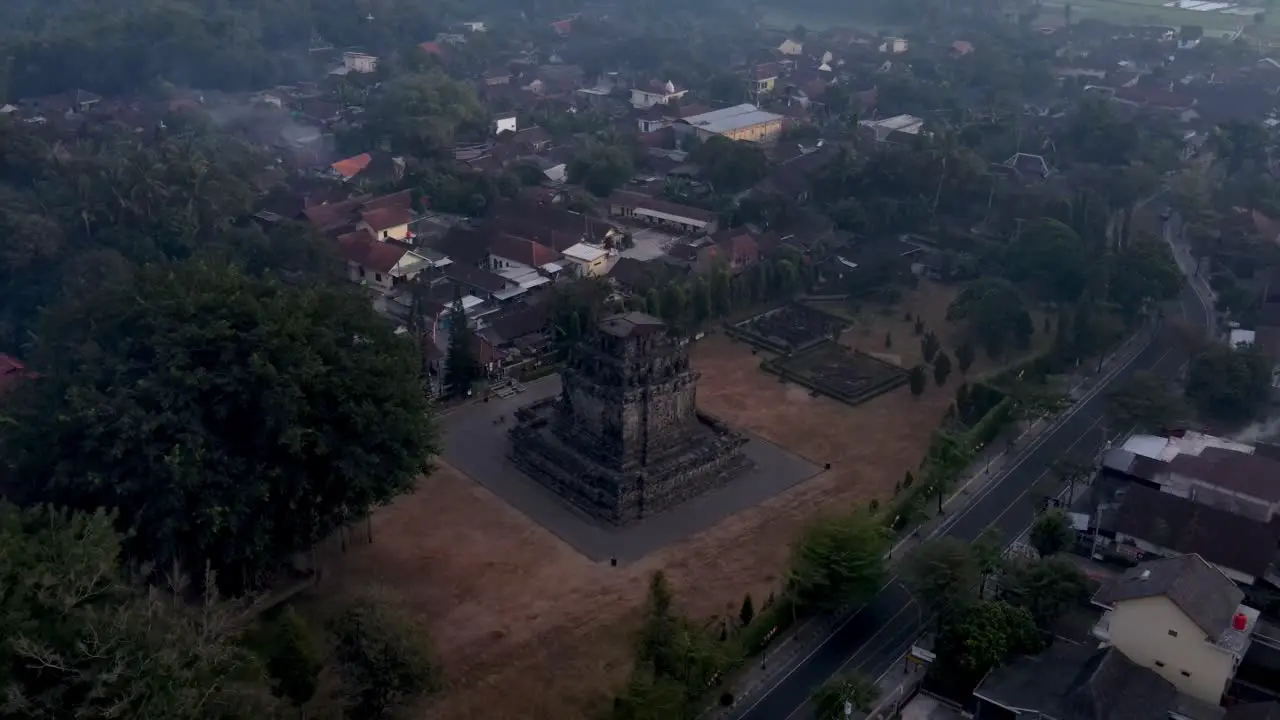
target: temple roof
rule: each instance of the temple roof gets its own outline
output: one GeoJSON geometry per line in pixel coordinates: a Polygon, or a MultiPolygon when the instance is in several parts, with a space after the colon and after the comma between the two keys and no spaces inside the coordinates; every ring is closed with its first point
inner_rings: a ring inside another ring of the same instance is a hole
{"type": "Polygon", "coordinates": [[[629,312],[608,317],[601,322],[599,327],[600,331],[617,337],[628,337],[646,335],[664,331],[667,326],[662,320],[641,312],[629,312]]]}

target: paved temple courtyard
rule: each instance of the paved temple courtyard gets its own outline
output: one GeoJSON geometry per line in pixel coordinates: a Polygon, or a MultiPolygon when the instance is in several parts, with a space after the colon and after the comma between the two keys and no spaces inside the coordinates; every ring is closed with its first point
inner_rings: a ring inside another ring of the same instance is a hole
{"type": "Polygon", "coordinates": [[[734,428],[749,437],[742,453],[755,465],[725,486],[708,492],[674,508],[620,528],[589,516],[519,470],[509,458],[511,447],[507,434],[517,408],[560,393],[559,376],[551,376],[527,385],[525,391],[507,399],[492,398],[486,403],[474,403],[442,418],[442,458],[593,561],[605,561],[615,556],[620,563],[632,562],[664,546],[697,533],[738,512],[758,504],[817,474],[821,468],[741,428],[734,428]],[[495,422],[502,415],[506,422],[495,422]]]}

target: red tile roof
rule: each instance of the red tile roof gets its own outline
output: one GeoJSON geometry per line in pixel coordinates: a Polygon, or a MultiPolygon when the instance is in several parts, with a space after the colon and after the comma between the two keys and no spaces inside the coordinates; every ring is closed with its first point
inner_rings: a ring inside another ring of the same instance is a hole
{"type": "Polygon", "coordinates": [[[396,207],[388,207],[381,209],[367,210],[362,213],[361,219],[374,233],[406,225],[412,220],[412,214],[410,210],[396,207]]]}
{"type": "Polygon", "coordinates": [[[440,58],[443,58],[445,53],[443,47],[437,42],[431,41],[421,43],[418,47],[422,49],[425,52],[440,58]]]}
{"type": "Polygon", "coordinates": [[[517,237],[504,233],[495,233],[491,238],[489,244],[489,252],[504,259],[524,264],[531,267],[537,267],[556,260],[560,254],[551,248],[529,239],[517,237]]]}
{"type": "Polygon", "coordinates": [[[331,164],[331,168],[345,179],[351,179],[367,168],[372,163],[372,156],[367,152],[331,164]]]}
{"type": "Polygon", "coordinates": [[[378,210],[391,207],[402,208],[407,210],[412,208],[412,190],[403,190],[398,192],[367,200],[363,205],[363,209],[368,210],[378,210]]]}
{"type": "Polygon", "coordinates": [[[754,70],[754,76],[756,80],[761,80],[776,79],[780,73],[779,64],[770,62],[757,65],[754,70]]]}
{"type": "Polygon", "coordinates": [[[311,206],[303,210],[303,215],[314,228],[323,232],[337,229],[349,224],[352,220],[352,215],[357,212],[363,203],[362,199],[354,198],[349,200],[333,203],[311,206]]]}
{"type": "Polygon", "coordinates": [[[364,230],[343,235],[338,238],[339,254],[344,260],[358,265],[368,271],[379,273],[386,273],[391,271],[409,251],[407,247],[391,243],[378,241],[370,232],[364,230]]]}

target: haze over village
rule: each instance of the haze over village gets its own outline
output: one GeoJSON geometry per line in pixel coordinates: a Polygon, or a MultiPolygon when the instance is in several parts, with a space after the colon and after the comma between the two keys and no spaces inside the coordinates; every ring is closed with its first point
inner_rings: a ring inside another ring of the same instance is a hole
{"type": "Polygon", "coordinates": [[[0,720],[473,720],[1274,720],[1280,703],[1280,43],[1268,3],[1179,0],[798,0],[794,3],[387,0],[8,0],[0,15],[0,720]]]}

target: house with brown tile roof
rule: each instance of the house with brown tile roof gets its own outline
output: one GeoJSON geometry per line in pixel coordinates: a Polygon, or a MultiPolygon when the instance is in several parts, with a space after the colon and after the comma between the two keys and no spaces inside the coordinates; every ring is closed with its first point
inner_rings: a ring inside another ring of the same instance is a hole
{"type": "Polygon", "coordinates": [[[718,215],[713,212],[671,202],[639,193],[618,190],[613,193],[608,200],[611,215],[636,222],[663,227],[687,234],[712,234],[718,229],[718,215]]]}
{"type": "Polygon", "coordinates": [[[549,247],[533,240],[501,232],[493,232],[489,237],[488,251],[489,255],[489,266],[496,269],[514,267],[536,268],[555,261],[560,257],[560,253],[549,247]]]}
{"type": "Polygon", "coordinates": [[[362,285],[386,291],[399,284],[413,280],[435,264],[432,260],[414,252],[411,246],[395,240],[380,240],[369,230],[363,228],[337,237],[339,257],[346,261],[349,279],[362,285]]]}

